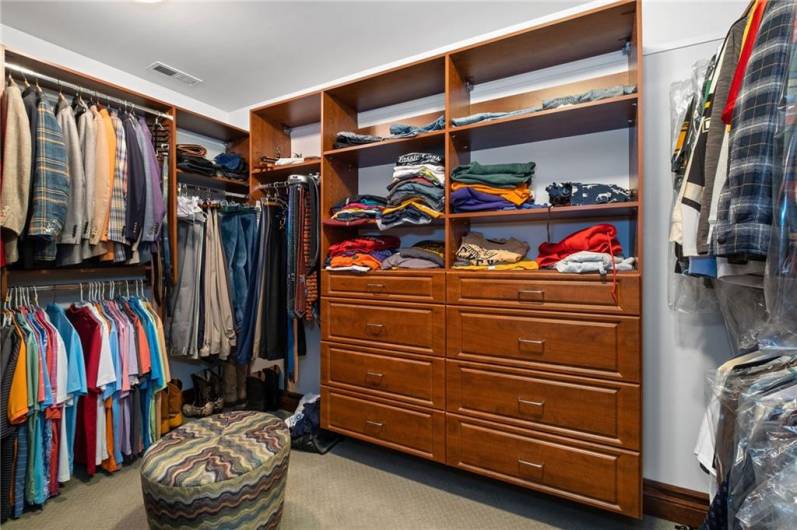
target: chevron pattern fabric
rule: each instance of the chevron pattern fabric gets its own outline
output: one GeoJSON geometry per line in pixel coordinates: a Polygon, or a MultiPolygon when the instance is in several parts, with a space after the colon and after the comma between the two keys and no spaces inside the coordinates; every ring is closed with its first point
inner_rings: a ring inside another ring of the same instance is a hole
{"type": "Polygon", "coordinates": [[[233,528],[240,529],[269,529],[277,527],[281,519],[290,451],[290,433],[282,420],[269,414],[247,411],[233,411],[188,423],[165,436],[147,451],[142,462],[141,473],[144,502],[150,527],[154,529],[174,529],[178,528],[207,529],[233,528]]]}

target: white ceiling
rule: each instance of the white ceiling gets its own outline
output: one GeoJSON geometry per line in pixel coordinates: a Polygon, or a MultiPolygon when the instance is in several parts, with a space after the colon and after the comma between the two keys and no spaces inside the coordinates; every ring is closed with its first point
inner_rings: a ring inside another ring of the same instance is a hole
{"type": "Polygon", "coordinates": [[[2,23],[227,111],[250,105],[482,34],[581,4],[584,0],[502,1],[341,2],[203,1],[168,0],[156,4],[110,1],[103,2],[2,0],[2,23]],[[204,82],[192,88],[145,69],[156,59],[201,78],[204,82]]]}

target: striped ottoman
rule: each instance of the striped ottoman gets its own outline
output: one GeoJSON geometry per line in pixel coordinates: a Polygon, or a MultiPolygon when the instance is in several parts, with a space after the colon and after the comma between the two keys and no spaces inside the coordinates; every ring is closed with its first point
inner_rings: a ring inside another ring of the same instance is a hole
{"type": "Polygon", "coordinates": [[[164,436],[145,453],[141,468],[142,490],[150,528],[253,529],[270,529],[278,527],[281,518],[290,452],[290,433],[282,420],[269,414],[247,411],[236,411],[216,415],[188,423],[164,436]]]}

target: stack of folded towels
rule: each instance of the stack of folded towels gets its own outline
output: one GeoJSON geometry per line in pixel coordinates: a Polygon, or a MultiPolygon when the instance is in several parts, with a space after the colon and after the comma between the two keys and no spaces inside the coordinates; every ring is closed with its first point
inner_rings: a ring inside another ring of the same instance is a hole
{"type": "Polygon", "coordinates": [[[455,212],[486,211],[534,207],[534,201],[533,192],[530,186],[533,178],[535,166],[535,162],[521,163],[491,164],[484,165],[475,162],[459,166],[452,172],[451,197],[452,208],[455,212]]]}
{"type": "Polygon", "coordinates": [[[488,239],[478,232],[472,232],[464,235],[456,254],[455,268],[474,270],[535,270],[539,267],[536,262],[526,258],[529,248],[527,243],[514,238],[504,239],[488,239]]]}
{"type": "Polygon", "coordinates": [[[393,236],[386,235],[384,236],[364,236],[330,245],[326,265],[326,270],[349,270],[361,272],[382,268],[382,262],[393,254],[400,245],[400,240],[393,236]]]}
{"type": "Polygon", "coordinates": [[[404,224],[414,224],[419,225],[431,223],[432,219],[441,217],[445,204],[444,195],[445,172],[441,156],[429,153],[407,153],[399,157],[394,168],[392,181],[388,186],[387,206],[377,221],[379,228],[383,230],[404,224]]]}
{"type": "Polygon", "coordinates": [[[401,248],[396,252],[382,262],[382,269],[395,269],[399,268],[412,269],[419,269],[442,268],[444,265],[444,257],[445,245],[443,241],[429,240],[424,240],[416,243],[408,248],[401,248]]]}
{"type": "Polygon", "coordinates": [[[340,201],[330,208],[330,218],[324,220],[323,224],[332,226],[356,226],[374,224],[380,216],[387,203],[385,198],[373,195],[362,194],[347,197],[340,201]]]}

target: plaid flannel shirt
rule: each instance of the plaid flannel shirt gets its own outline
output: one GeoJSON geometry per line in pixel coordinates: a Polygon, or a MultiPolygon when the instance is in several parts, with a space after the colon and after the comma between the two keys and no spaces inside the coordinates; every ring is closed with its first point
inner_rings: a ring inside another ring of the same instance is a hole
{"type": "Polygon", "coordinates": [[[128,167],[127,160],[127,147],[124,126],[117,113],[113,111],[111,118],[116,138],[115,161],[115,168],[112,192],[108,239],[118,243],[127,243],[124,233],[126,214],[126,198],[128,167]]]}
{"type": "Polygon", "coordinates": [[[796,4],[794,0],[770,0],[763,15],[758,35],[748,64],[743,83],[734,112],[730,142],[730,158],[728,178],[720,197],[718,208],[718,221],[712,233],[713,255],[743,259],[765,259],[769,250],[773,213],[772,183],[775,160],[775,133],[782,125],[782,117],[778,111],[788,74],[788,65],[796,4]]]}
{"type": "Polygon", "coordinates": [[[52,108],[42,95],[37,103],[36,153],[34,165],[31,205],[32,211],[27,232],[28,236],[37,238],[35,249],[35,259],[45,261],[52,261],[56,259],[57,251],[57,243],[64,226],[70,194],[70,184],[67,166],[67,157],[63,134],[52,108]]]}

